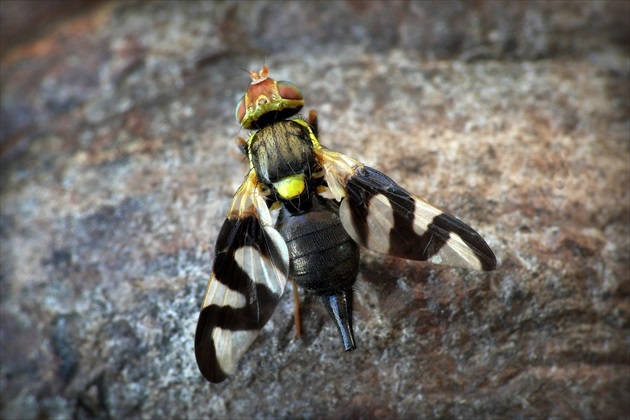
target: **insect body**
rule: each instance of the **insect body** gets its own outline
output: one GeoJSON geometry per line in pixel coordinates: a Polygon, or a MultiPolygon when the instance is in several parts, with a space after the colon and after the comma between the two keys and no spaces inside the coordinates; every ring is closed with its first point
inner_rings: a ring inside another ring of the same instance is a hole
{"type": "Polygon", "coordinates": [[[482,237],[467,225],[419,198],[410,194],[385,175],[347,156],[325,149],[318,141],[316,115],[312,110],[308,121],[293,117],[303,106],[302,95],[294,85],[269,78],[265,65],[260,73],[250,72],[253,81],[237,108],[236,117],[244,128],[256,129],[244,146],[250,165],[249,174],[235,195],[217,240],[213,270],[202,306],[195,337],[195,354],[200,371],[209,382],[220,382],[236,370],[236,364],[271,316],[282,295],[288,278],[322,298],[340,333],[346,351],[356,349],[352,327],[352,287],[357,277],[359,258],[359,246],[398,257],[458,267],[492,271],[496,266],[496,258],[482,237]],[[270,209],[275,206],[280,208],[276,226],[272,226],[270,209]],[[329,190],[332,199],[322,195],[329,190]]]}

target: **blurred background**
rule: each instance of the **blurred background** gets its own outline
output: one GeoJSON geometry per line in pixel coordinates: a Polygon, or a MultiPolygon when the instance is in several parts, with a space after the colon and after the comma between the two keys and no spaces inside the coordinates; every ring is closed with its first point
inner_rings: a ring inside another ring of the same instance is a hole
{"type": "Polygon", "coordinates": [[[630,403],[629,323],[630,312],[630,3],[619,1],[256,1],[159,2],[155,1],[5,1],[0,2],[0,418],[227,418],[272,417],[396,418],[427,417],[486,418],[504,417],[623,418],[630,403]],[[320,302],[303,293],[304,338],[294,339],[292,294],[287,291],[273,317],[242,360],[236,375],[220,385],[207,384],[195,366],[193,341],[198,312],[211,268],[216,237],[233,195],[248,170],[234,140],[248,135],[233,118],[236,104],[250,82],[246,70],[259,70],[264,62],[277,80],[290,80],[302,89],[308,109],[318,109],[321,143],[388,174],[406,189],[466,221],[483,235],[500,259],[498,270],[485,274],[363,253],[356,293],[355,325],[358,350],[344,354],[335,328],[320,302]]]}

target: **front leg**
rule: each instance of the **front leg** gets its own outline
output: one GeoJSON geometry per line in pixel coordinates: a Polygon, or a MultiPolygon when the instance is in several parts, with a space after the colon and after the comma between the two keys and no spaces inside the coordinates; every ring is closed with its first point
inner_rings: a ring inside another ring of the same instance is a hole
{"type": "Polygon", "coordinates": [[[237,146],[242,153],[246,156],[248,155],[248,148],[247,141],[241,137],[237,137],[236,141],[235,141],[237,146]]]}
{"type": "Polygon", "coordinates": [[[308,118],[308,122],[310,125],[312,129],[315,136],[316,138],[318,135],[318,130],[317,111],[315,110],[310,110],[308,118]]]}

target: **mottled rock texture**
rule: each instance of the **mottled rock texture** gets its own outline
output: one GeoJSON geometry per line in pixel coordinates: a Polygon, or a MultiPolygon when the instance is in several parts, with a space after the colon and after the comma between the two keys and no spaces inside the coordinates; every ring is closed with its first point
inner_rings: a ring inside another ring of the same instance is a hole
{"type": "Polygon", "coordinates": [[[630,9],[628,1],[500,2],[347,1],[343,2],[47,2],[0,2],[1,33],[0,418],[399,417],[485,417],[627,418],[630,401],[630,226],[630,9]],[[234,106],[248,84],[246,69],[258,69],[266,61],[275,77],[301,86],[309,107],[319,110],[321,142],[383,171],[411,191],[467,221],[485,237],[501,261],[496,272],[481,273],[405,261],[365,252],[360,269],[355,318],[358,351],[346,354],[323,305],[303,295],[304,338],[294,341],[291,292],[285,295],[274,316],[240,364],[237,374],[222,385],[207,385],[194,361],[193,340],[198,311],[211,267],[215,239],[231,198],[248,170],[233,140],[246,134],[234,120],[234,106]]]}

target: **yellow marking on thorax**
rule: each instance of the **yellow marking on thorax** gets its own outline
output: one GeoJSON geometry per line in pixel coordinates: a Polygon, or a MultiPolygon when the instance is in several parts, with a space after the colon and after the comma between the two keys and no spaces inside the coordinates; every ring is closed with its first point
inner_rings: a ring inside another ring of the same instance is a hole
{"type": "Polygon", "coordinates": [[[304,192],[306,188],[306,182],[304,174],[296,174],[294,175],[288,176],[273,184],[274,187],[279,196],[287,200],[298,196],[304,192]]]}

